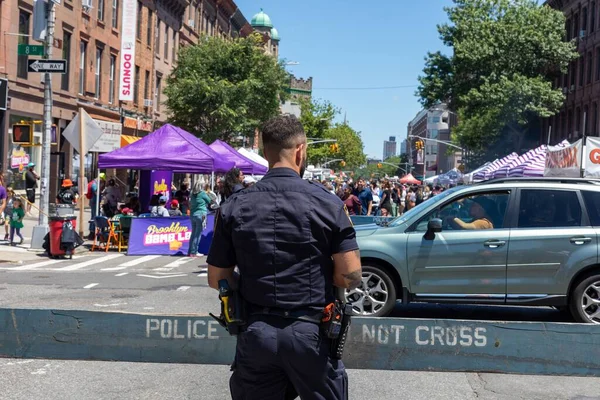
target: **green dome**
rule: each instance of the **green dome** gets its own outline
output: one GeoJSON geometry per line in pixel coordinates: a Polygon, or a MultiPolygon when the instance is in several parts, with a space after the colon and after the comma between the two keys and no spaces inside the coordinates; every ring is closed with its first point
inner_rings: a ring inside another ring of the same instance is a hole
{"type": "Polygon", "coordinates": [[[274,27],[269,16],[263,12],[262,8],[261,11],[255,15],[254,16],[251,21],[251,26],[254,27],[266,27],[270,28],[274,27]]]}
{"type": "Polygon", "coordinates": [[[276,28],[272,28],[271,31],[271,40],[276,41],[280,41],[280,37],[278,32],[276,28]]]}

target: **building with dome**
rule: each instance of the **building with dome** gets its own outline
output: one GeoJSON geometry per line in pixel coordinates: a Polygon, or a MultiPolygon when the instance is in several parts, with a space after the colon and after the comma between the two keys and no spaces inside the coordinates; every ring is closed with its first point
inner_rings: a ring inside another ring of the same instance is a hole
{"type": "Polygon", "coordinates": [[[265,44],[265,52],[278,58],[279,53],[279,47],[280,37],[269,16],[261,9],[259,13],[255,14],[251,20],[250,24],[255,32],[259,33],[263,36],[263,40],[265,44]]]}

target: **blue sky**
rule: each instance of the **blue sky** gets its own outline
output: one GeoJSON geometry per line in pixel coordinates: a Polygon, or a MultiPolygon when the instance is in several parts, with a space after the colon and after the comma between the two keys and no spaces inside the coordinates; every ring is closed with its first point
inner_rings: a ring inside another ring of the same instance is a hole
{"type": "Polygon", "coordinates": [[[287,68],[298,77],[313,77],[313,97],[330,101],[342,110],[341,120],[345,112],[351,125],[361,133],[367,155],[382,158],[383,140],[395,135],[398,141],[405,139],[407,125],[421,108],[414,94],[427,52],[443,49],[435,26],[447,19],[442,7],[452,4],[450,0],[383,0],[376,2],[366,2],[355,0],[235,0],[248,20],[263,7],[281,36],[280,56],[290,61],[298,61],[300,65],[287,68]],[[412,86],[404,88],[379,90],[330,90],[326,88],[356,88],[390,86],[412,86]]]}

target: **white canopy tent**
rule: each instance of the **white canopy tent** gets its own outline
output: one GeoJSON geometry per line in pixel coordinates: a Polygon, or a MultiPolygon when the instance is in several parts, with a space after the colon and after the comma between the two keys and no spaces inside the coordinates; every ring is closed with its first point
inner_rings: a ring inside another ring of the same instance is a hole
{"type": "Polygon", "coordinates": [[[238,148],[238,152],[244,156],[261,165],[268,167],[268,161],[256,153],[252,151],[250,151],[244,148],[240,148],[239,150],[238,148]]]}

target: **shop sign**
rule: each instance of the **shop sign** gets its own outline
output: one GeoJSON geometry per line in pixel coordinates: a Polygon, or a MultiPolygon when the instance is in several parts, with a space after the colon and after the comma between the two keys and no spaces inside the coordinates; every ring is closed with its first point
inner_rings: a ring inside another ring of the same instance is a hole
{"type": "Polygon", "coordinates": [[[102,131],[102,135],[100,137],[95,143],[90,150],[90,152],[94,152],[105,153],[113,151],[121,147],[121,138],[122,128],[121,124],[117,123],[109,122],[98,120],[94,120],[98,125],[102,131]]]}
{"type": "Polygon", "coordinates": [[[187,254],[192,231],[191,221],[189,217],[178,217],[166,218],[137,218],[132,221],[131,234],[129,240],[128,255],[182,255],[187,254]]]}
{"type": "Polygon", "coordinates": [[[27,154],[23,148],[16,148],[12,150],[11,157],[11,169],[19,169],[19,172],[22,172],[24,167],[30,162],[30,158],[29,154],[27,154]]]}
{"type": "Polygon", "coordinates": [[[153,131],[152,130],[152,124],[151,122],[133,118],[127,117],[125,117],[123,125],[126,128],[135,130],[139,130],[149,132],[153,131]]]}
{"type": "Polygon", "coordinates": [[[124,101],[133,101],[133,91],[135,68],[135,51],[137,19],[137,0],[122,0],[122,28],[121,33],[122,37],[120,59],[119,95],[119,100],[124,101]]]}

